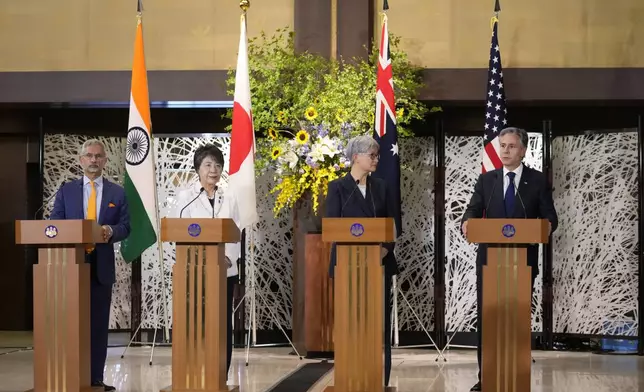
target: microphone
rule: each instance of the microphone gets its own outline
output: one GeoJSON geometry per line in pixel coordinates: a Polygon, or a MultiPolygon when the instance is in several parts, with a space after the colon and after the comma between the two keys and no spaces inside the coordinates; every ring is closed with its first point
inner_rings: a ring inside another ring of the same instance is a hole
{"type": "Polygon", "coordinates": [[[524,212],[524,219],[527,219],[527,212],[525,206],[523,202],[519,191],[518,188],[517,189],[513,183],[512,185],[514,189],[515,187],[516,193],[518,196],[518,198],[523,208],[524,212]]]}
{"type": "Polygon", "coordinates": [[[492,189],[492,191],[488,199],[485,209],[485,214],[484,218],[487,218],[487,212],[496,187],[498,178],[498,172],[496,172],[494,178],[494,185],[492,189]]]}
{"type": "Polygon", "coordinates": [[[197,196],[184,206],[180,212],[180,219],[182,216],[182,214],[184,210],[198,198],[203,193],[204,189],[205,188],[201,187],[200,190],[199,194],[197,196]]]}
{"type": "Polygon", "coordinates": [[[34,214],[34,220],[38,218],[37,217],[38,213],[42,211],[45,207],[47,205],[51,202],[51,200],[55,198],[65,184],[66,182],[64,179],[54,194],[47,199],[45,203],[44,203],[38,208],[34,214]]]}
{"type": "MultiPolygon", "coordinates": [[[[221,210],[223,195],[223,189],[219,187],[217,187],[216,192],[217,197],[218,195],[219,203],[218,202],[219,206],[218,212],[219,211],[221,210]]],[[[216,203],[213,203],[212,216],[213,220],[215,217],[215,213],[214,204],[216,203]]]]}
{"type": "Polygon", "coordinates": [[[350,194],[350,195],[347,199],[343,205],[341,209],[341,217],[343,217],[343,211],[349,201],[354,193],[357,188],[358,190],[358,186],[356,185],[350,194]]]}

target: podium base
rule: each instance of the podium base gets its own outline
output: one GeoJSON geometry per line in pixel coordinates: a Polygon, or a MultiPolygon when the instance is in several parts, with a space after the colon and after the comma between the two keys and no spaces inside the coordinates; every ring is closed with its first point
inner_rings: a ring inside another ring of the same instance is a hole
{"type": "MultiPolygon", "coordinates": [[[[354,392],[383,392],[381,391],[388,392],[396,392],[398,388],[394,387],[383,387],[383,389],[379,391],[351,391],[354,392]]],[[[338,389],[335,388],[335,386],[327,386],[324,391],[325,392],[348,392],[346,391],[342,391],[338,389]]]]}
{"type": "MultiPolygon", "coordinates": [[[[78,390],[80,392],[104,392],[104,388],[102,387],[93,387],[89,386],[87,387],[83,387],[78,390]]],[[[37,390],[34,388],[32,389],[27,390],[24,392],[47,392],[46,388],[41,391],[37,390]]],[[[67,391],[71,391],[68,388],[67,391]]]]}
{"type": "Polygon", "coordinates": [[[228,385],[226,389],[221,390],[209,389],[188,389],[184,390],[172,389],[172,385],[165,388],[161,389],[161,391],[159,392],[239,392],[239,386],[228,385]]]}

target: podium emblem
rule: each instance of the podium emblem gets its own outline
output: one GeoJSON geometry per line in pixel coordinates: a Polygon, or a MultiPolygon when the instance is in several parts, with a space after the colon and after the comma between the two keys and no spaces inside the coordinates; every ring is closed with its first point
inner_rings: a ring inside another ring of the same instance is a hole
{"type": "Polygon", "coordinates": [[[55,226],[51,225],[50,225],[45,228],[45,233],[46,237],[51,238],[53,238],[57,236],[58,234],[58,230],[55,226]]]}
{"type": "Polygon", "coordinates": [[[201,232],[201,228],[199,224],[190,224],[188,228],[188,234],[193,237],[195,237],[199,236],[201,232]]]}
{"type": "Polygon", "coordinates": [[[510,224],[505,224],[502,229],[502,233],[506,238],[510,238],[514,236],[516,234],[516,230],[514,226],[510,224]]]}
{"type": "Polygon", "coordinates": [[[364,227],[363,225],[358,223],[354,223],[351,227],[350,231],[353,236],[358,237],[359,237],[364,234],[364,227]]]}

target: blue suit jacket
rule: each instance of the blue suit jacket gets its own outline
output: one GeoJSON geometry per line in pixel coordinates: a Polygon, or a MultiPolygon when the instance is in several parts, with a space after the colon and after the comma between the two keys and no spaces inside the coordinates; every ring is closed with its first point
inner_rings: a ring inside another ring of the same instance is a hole
{"type": "MultiPolygon", "coordinates": [[[[384,181],[379,178],[368,176],[367,181],[366,197],[363,196],[352,176],[348,174],[343,177],[330,182],[328,188],[328,193],[325,201],[326,211],[325,217],[362,217],[366,218],[381,217],[394,217],[395,210],[392,197],[384,181]]],[[[394,253],[394,243],[384,243],[383,246],[389,251],[383,260],[385,271],[389,276],[397,275],[398,271],[397,262],[394,253]]],[[[330,276],[334,277],[334,269],[336,262],[336,249],[334,244],[331,251],[330,276]]]]}
{"type": "MultiPolygon", "coordinates": [[[[130,223],[128,206],[123,188],[103,178],[103,191],[99,215],[99,224],[112,226],[113,234],[108,244],[97,244],[95,248],[96,256],[96,271],[99,284],[108,285],[115,283],[115,257],[113,244],[121,241],[128,237],[130,232],[130,223]]],[[[83,203],[83,177],[65,184],[61,187],[56,196],[53,210],[50,216],[51,220],[72,219],[84,219],[85,213],[83,203]]]]}

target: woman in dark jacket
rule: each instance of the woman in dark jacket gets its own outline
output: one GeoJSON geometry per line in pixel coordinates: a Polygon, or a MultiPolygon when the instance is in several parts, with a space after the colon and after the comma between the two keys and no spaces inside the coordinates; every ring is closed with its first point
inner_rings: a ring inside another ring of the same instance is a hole
{"type": "MultiPolygon", "coordinates": [[[[376,169],[379,159],[379,145],[371,136],[357,136],[349,141],[345,150],[346,156],[351,162],[351,171],[343,177],[329,182],[325,216],[330,218],[349,217],[371,218],[376,217],[394,217],[394,205],[386,183],[381,179],[370,176],[376,169]]],[[[385,273],[384,305],[385,325],[385,387],[389,384],[391,365],[391,293],[392,277],[397,274],[398,270],[394,252],[394,243],[387,243],[382,245],[381,252],[385,273]]],[[[334,269],[336,262],[336,250],[334,245],[331,253],[330,276],[334,277],[334,269]]]]}

